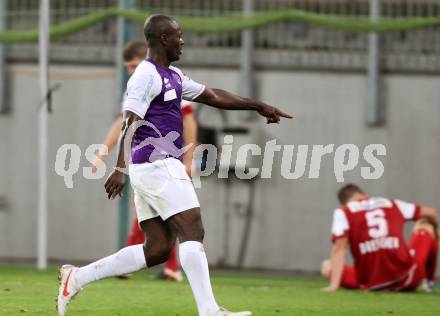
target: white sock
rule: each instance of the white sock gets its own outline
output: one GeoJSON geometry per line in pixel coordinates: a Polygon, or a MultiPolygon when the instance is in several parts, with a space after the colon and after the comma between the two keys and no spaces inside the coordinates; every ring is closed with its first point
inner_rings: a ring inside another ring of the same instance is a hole
{"type": "Polygon", "coordinates": [[[179,249],[179,253],[181,265],[186,274],[193,292],[196,302],[199,314],[199,316],[206,316],[210,313],[216,312],[219,308],[215,300],[212,290],[210,281],[208,263],[203,246],[200,242],[192,241],[187,241],[180,244],[179,249]]]}
{"type": "Polygon", "coordinates": [[[126,247],[114,254],[99,260],[83,267],[78,268],[75,278],[81,288],[91,282],[110,277],[118,276],[134,272],[146,267],[146,262],[144,254],[143,245],[141,244],[126,247]]]}

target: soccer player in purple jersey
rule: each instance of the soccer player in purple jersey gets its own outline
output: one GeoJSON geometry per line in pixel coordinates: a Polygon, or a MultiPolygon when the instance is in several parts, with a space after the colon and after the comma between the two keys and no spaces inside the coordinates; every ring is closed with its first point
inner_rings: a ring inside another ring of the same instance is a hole
{"type": "Polygon", "coordinates": [[[240,97],[223,90],[209,88],[190,79],[177,68],[169,65],[179,59],[183,44],[182,33],[179,25],[173,18],[163,15],[153,15],[145,21],[144,32],[148,47],[148,58],[139,65],[127,84],[127,97],[123,107],[124,115],[116,167],[105,183],[105,188],[109,198],[113,199],[120,194],[125,183],[125,177],[123,171],[126,167],[125,153],[131,141],[131,162],[128,167],[130,178],[134,193],[138,220],[146,238],[144,245],[136,245],[127,247],[114,254],[83,267],[64,265],[60,271],[61,280],[57,302],[58,315],[64,316],[69,302],[84,286],[93,281],[137,271],[146,267],[151,267],[164,262],[178,237],[181,243],[179,247],[181,264],[191,286],[198,310],[199,316],[251,316],[251,312],[230,312],[218,306],[212,291],[209,274],[208,264],[203,245],[204,231],[201,218],[200,207],[194,188],[182,162],[182,129],[181,99],[192,100],[222,109],[231,110],[252,110],[267,118],[267,123],[279,123],[281,117],[292,118],[275,107],[257,101],[240,97]]]}

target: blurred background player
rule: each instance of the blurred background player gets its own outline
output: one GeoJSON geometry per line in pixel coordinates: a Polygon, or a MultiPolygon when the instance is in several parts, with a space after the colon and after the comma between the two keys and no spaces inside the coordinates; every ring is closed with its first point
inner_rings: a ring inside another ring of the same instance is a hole
{"type": "Polygon", "coordinates": [[[330,280],[329,286],[322,290],[327,291],[334,291],[341,287],[354,289],[375,290],[409,291],[416,290],[419,285],[423,284],[425,290],[432,291],[434,286],[436,264],[438,248],[438,215],[433,208],[401,201],[377,197],[370,197],[354,184],[347,184],[338,193],[338,198],[341,204],[340,208],[336,209],[333,215],[332,236],[333,246],[330,259],[323,262],[321,269],[322,275],[330,280]],[[405,243],[403,232],[405,221],[416,221],[411,236],[409,244],[405,243]],[[344,265],[346,249],[349,245],[354,259],[354,267],[344,265]]]}
{"type": "MultiPolygon", "coordinates": [[[[124,65],[130,77],[137,67],[147,56],[147,47],[146,43],[139,41],[130,42],[124,49],[123,54],[124,65]]],[[[192,144],[196,144],[197,140],[197,124],[195,119],[191,102],[183,101],[181,109],[183,117],[183,126],[184,124],[183,135],[184,145],[192,144]]],[[[177,245],[172,250],[163,270],[159,278],[181,282],[182,280],[182,275],[177,254],[177,245]]],[[[121,129],[122,123],[122,113],[120,113],[113,123],[104,140],[103,143],[107,148],[109,152],[116,146],[121,129]]],[[[144,243],[144,234],[139,227],[137,218],[134,218],[131,227],[127,241],[128,246],[144,243]]],[[[194,151],[195,145],[192,145],[184,154],[183,163],[188,174],[190,176],[192,159],[194,151]]],[[[107,157],[107,153],[101,151],[97,156],[92,166],[95,173],[99,163],[105,161],[107,157]]],[[[124,275],[123,277],[129,277],[129,275],[124,275]]]]}

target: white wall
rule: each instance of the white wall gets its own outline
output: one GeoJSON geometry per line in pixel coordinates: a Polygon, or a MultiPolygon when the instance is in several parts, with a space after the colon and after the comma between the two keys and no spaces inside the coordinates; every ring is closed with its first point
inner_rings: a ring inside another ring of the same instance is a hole
{"type": "MultiPolygon", "coordinates": [[[[360,176],[360,167],[369,165],[362,160],[356,169],[346,173],[346,181],[358,181],[370,194],[389,196],[440,207],[439,191],[440,187],[437,164],[440,159],[440,149],[436,145],[440,139],[440,128],[438,121],[440,114],[440,104],[439,77],[410,76],[387,76],[384,81],[387,106],[387,123],[382,127],[370,128],[365,125],[365,77],[360,74],[351,74],[272,72],[258,73],[260,97],[265,101],[278,105],[296,117],[293,121],[285,121],[278,126],[261,125],[266,140],[276,138],[278,144],[336,144],[357,144],[361,150],[369,143],[386,144],[387,156],[381,159],[386,170],[380,180],[363,180],[360,176]]],[[[277,163],[273,170],[278,172],[278,178],[258,180],[256,216],[246,266],[309,270],[318,270],[320,260],[327,255],[330,247],[329,236],[332,210],[338,205],[334,193],[342,185],[336,182],[333,170],[333,155],[324,156],[319,179],[285,180],[279,176],[281,154],[275,154],[277,163]]],[[[219,213],[223,208],[223,196],[210,193],[208,188],[202,195],[204,199],[211,195],[207,207],[217,206],[219,213]]],[[[231,73],[230,80],[224,87],[236,87],[239,78],[231,73]]],[[[229,240],[233,248],[240,233],[240,227],[229,240]]],[[[209,251],[219,255],[218,247],[211,247],[209,251]]],[[[211,85],[223,84],[207,77],[211,85]]],[[[236,254],[230,260],[235,263],[236,254]]],[[[200,73],[192,71],[195,77],[200,73]]]]}
{"type": "MultiPolygon", "coordinates": [[[[438,120],[440,116],[440,76],[417,76],[389,75],[385,77],[383,87],[386,94],[387,118],[384,127],[370,128],[365,125],[366,78],[361,74],[319,73],[276,71],[266,71],[257,73],[259,98],[274,104],[295,115],[295,119],[275,126],[258,122],[254,139],[261,144],[276,137],[278,144],[357,144],[361,149],[368,143],[381,143],[387,146],[387,156],[382,159],[386,170],[380,180],[361,180],[359,167],[367,165],[362,161],[356,169],[346,173],[346,181],[357,181],[372,194],[399,198],[440,207],[438,167],[440,127],[438,120]]],[[[49,187],[49,255],[54,259],[89,260],[108,254],[117,248],[117,204],[106,200],[103,187],[104,180],[87,181],[76,175],[74,189],[66,189],[62,178],[56,175],[53,168],[56,150],[64,143],[76,143],[84,150],[89,144],[100,142],[116,113],[117,105],[114,95],[116,87],[113,68],[82,66],[52,66],[52,81],[62,83],[62,88],[54,98],[55,112],[50,116],[49,187]]],[[[340,186],[333,173],[333,155],[324,156],[319,179],[285,180],[280,175],[281,154],[276,155],[272,179],[261,179],[256,182],[255,218],[252,226],[251,239],[245,263],[247,267],[306,270],[317,270],[321,260],[327,256],[330,247],[329,234],[332,210],[337,206],[335,192],[340,186]]],[[[10,208],[0,211],[0,257],[26,258],[35,256],[37,171],[37,119],[38,87],[36,67],[32,65],[17,65],[9,68],[12,78],[12,114],[0,117],[0,162],[3,167],[0,172],[0,195],[6,195],[10,208]]],[[[225,205],[225,181],[210,177],[205,180],[199,193],[205,221],[207,252],[212,263],[218,263],[222,259],[224,246],[224,209],[230,210],[230,235],[227,239],[230,249],[226,262],[232,264],[236,262],[244,221],[238,204],[245,202],[246,182],[233,180],[230,205],[225,205]]],[[[240,85],[238,72],[230,69],[206,69],[193,68],[184,70],[192,77],[211,86],[237,91],[240,85]]],[[[244,125],[238,113],[231,113],[233,125],[244,125]]]]}
{"type": "MultiPolygon", "coordinates": [[[[62,87],[54,96],[54,111],[49,118],[49,185],[48,189],[49,201],[49,244],[48,253],[51,258],[66,258],[78,260],[86,260],[99,257],[114,250],[117,238],[116,207],[115,203],[107,201],[104,195],[103,180],[85,181],[79,174],[74,177],[75,185],[73,189],[67,189],[62,178],[56,174],[54,166],[57,149],[64,143],[77,143],[83,151],[90,143],[99,143],[104,136],[107,128],[114,116],[116,108],[114,70],[109,68],[89,67],[52,67],[51,72],[52,83],[60,82],[62,87]]],[[[0,117],[1,151],[0,194],[6,196],[8,209],[0,211],[0,257],[28,258],[36,256],[36,238],[38,139],[37,107],[40,102],[37,68],[33,66],[22,65],[8,68],[12,78],[11,87],[12,113],[0,117]]],[[[81,167],[87,165],[84,157],[81,162],[81,167]]]]}

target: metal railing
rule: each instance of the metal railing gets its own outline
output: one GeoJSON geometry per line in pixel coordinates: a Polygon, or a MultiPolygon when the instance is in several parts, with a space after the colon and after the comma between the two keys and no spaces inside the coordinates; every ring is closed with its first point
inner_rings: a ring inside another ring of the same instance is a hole
{"type": "MultiPolygon", "coordinates": [[[[257,67],[350,70],[364,70],[367,47],[367,35],[362,33],[336,31],[313,26],[304,23],[284,22],[255,30],[255,63],[257,67]]],[[[404,32],[386,33],[380,36],[382,55],[382,67],[385,71],[440,72],[440,29],[436,27],[404,32]]],[[[78,34],[54,41],[52,48],[52,60],[56,62],[113,63],[116,38],[116,24],[112,21],[107,21],[78,34]]],[[[241,45],[241,36],[240,32],[217,34],[197,34],[185,33],[186,51],[182,63],[198,65],[236,66],[239,62],[239,49],[241,45]],[[206,54],[207,50],[213,53],[206,54]]],[[[241,14],[243,0],[137,0],[137,9],[174,15],[205,16],[214,16],[228,14],[241,14]]],[[[254,0],[255,10],[290,9],[294,8],[318,13],[346,15],[356,17],[365,17],[369,15],[369,0],[254,0]]],[[[440,1],[432,0],[383,0],[381,6],[381,15],[387,17],[440,16],[440,1]]],[[[118,0],[53,0],[51,16],[53,24],[112,6],[117,6],[118,0]]],[[[31,29],[36,27],[38,20],[38,0],[7,0],[6,24],[8,29],[31,29]]],[[[13,61],[36,60],[36,45],[12,45],[7,47],[6,52],[8,59],[13,61]]],[[[135,26],[134,38],[142,38],[141,26],[135,26]]]]}

